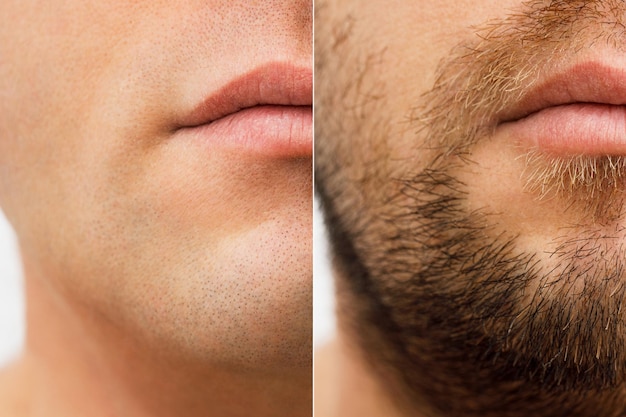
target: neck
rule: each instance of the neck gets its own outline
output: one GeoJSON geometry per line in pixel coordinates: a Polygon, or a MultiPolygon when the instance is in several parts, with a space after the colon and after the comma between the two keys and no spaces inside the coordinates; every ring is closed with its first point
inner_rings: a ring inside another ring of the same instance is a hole
{"type": "Polygon", "coordinates": [[[316,417],[377,417],[381,416],[392,417],[404,417],[404,413],[400,410],[384,390],[380,380],[367,364],[367,361],[358,348],[344,332],[340,332],[335,341],[317,351],[315,357],[315,403],[316,417]]]}
{"type": "Polygon", "coordinates": [[[115,415],[134,417],[162,417],[180,415],[190,417],[216,415],[227,417],[248,416],[310,416],[311,392],[310,370],[303,369],[273,374],[231,369],[218,365],[194,362],[165,352],[116,326],[89,309],[67,300],[47,287],[44,281],[29,276],[26,281],[28,329],[24,356],[14,369],[24,383],[22,389],[22,404],[28,404],[22,415],[30,417],[83,416],[101,417],[115,415]]]}

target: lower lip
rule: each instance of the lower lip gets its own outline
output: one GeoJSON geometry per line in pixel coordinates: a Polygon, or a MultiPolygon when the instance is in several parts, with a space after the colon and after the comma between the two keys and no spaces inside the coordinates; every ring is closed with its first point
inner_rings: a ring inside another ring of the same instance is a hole
{"type": "Polygon", "coordinates": [[[264,105],[244,109],[203,125],[181,128],[176,135],[184,135],[195,141],[201,141],[209,146],[224,149],[229,149],[242,153],[248,153],[259,156],[274,158],[292,158],[307,157],[312,154],[312,111],[310,106],[276,106],[264,105]]]}
{"type": "Polygon", "coordinates": [[[546,108],[516,121],[505,123],[499,126],[498,130],[502,130],[514,140],[523,145],[535,148],[543,152],[558,156],[564,156],[587,155],[591,156],[612,155],[626,155],[626,106],[586,103],[577,103],[546,108]]]}

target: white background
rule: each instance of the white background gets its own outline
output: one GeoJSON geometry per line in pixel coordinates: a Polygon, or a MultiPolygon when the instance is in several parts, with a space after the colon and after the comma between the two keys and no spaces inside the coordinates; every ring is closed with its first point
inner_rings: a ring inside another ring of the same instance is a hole
{"type": "Polygon", "coordinates": [[[329,261],[327,238],[324,227],[322,215],[318,208],[318,203],[316,199],[315,203],[314,220],[314,327],[314,346],[318,347],[329,341],[334,335],[336,324],[334,314],[334,290],[329,261]]]}
{"type": "Polygon", "coordinates": [[[24,302],[22,290],[21,265],[19,259],[16,241],[13,231],[2,213],[0,211],[0,368],[18,354],[22,346],[24,334],[24,302]]]}

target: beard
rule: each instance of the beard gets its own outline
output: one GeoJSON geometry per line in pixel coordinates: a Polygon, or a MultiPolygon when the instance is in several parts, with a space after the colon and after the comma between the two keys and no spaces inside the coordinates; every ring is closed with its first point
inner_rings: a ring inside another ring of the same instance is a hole
{"type": "Polygon", "coordinates": [[[397,214],[387,219],[387,229],[394,237],[377,260],[377,268],[366,267],[357,253],[344,246],[339,252],[354,263],[344,271],[351,278],[349,291],[357,297],[354,333],[383,378],[389,377],[389,369],[400,386],[390,383],[418,408],[439,416],[620,416],[626,414],[626,405],[622,390],[626,373],[626,332],[622,309],[625,298],[624,254],[616,240],[622,239],[591,228],[577,232],[577,238],[560,238],[556,250],[550,253],[551,267],[546,268],[538,254],[520,250],[516,237],[504,232],[496,232],[492,216],[481,212],[467,213],[465,187],[448,169],[427,171],[403,182],[402,197],[392,203],[397,214]],[[415,213],[407,217],[399,213],[415,213]]]}
{"type": "MultiPolygon", "coordinates": [[[[525,3],[524,10],[482,30],[480,43],[459,46],[441,66],[435,85],[411,112],[411,120],[418,132],[420,145],[415,151],[429,156],[421,168],[395,166],[390,171],[374,160],[362,164],[362,179],[351,184],[341,163],[330,162],[335,151],[328,138],[347,134],[345,126],[325,127],[324,100],[318,115],[316,146],[316,186],[324,206],[337,266],[348,294],[339,311],[377,373],[401,406],[433,416],[626,416],[626,324],[622,307],[626,298],[626,259],[623,244],[626,234],[623,222],[625,163],[620,155],[556,157],[531,151],[524,152],[523,190],[541,201],[552,199],[574,219],[541,250],[529,250],[523,242],[523,234],[502,227],[501,212],[472,205],[473,189],[465,174],[476,165],[475,150],[492,136],[503,112],[530,88],[537,74],[550,64],[550,57],[565,51],[579,51],[600,43],[621,51],[625,35],[605,27],[623,27],[622,14],[626,11],[623,2],[556,1],[525,3]],[[383,198],[370,199],[371,192],[361,192],[362,204],[356,204],[343,189],[374,188],[382,186],[395,191],[383,198]],[[349,214],[350,208],[363,206],[359,215],[349,214]]],[[[393,138],[382,138],[381,142],[392,143],[393,138]]]]}

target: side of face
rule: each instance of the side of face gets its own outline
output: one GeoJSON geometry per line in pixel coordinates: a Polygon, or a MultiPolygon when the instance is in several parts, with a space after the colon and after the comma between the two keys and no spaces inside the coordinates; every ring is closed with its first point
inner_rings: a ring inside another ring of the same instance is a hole
{"type": "Polygon", "coordinates": [[[259,62],[283,62],[303,66],[310,65],[312,20],[311,1],[105,2],[58,1],[48,4],[8,0],[0,5],[0,204],[16,230],[29,278],[42,280],[71,301],[97,311],[144,340],[174,352],[242,368],[280,369],[308,365],[310,359],[311,295],[311,164],[309,158],[261,159],[204,143],[184,141],[174,135],[181,115],[197,104],[198,91],[213,92],[239,73],[254,69],[259,62]]]}
{"type": "MultiPolygon", "coordinates": [[[[402,406],[431,415],[503,416],[540,415],[621,415],[622,405],[624,325],[620,306],[624,299],[621,248],[623,199],[600,182],[588,186],[556,169],[543,190],[533,187],[536,172],[545,172],[564,162],[547,156],[534,160],[533,150],[518,145],[498,129],[502,112],[529,89],[538,75],[562,60],[593,57],[607,51],[620,52],[623,33],[605,24],[622,22],[622,5],[612,2],[367,2],[325,2],[316,9],[316,186],[322,198],[333,244],[340,285],[346,288],[339,310],[346,329],[370,358],[381,380],[402,406]],[[550,188],[555,179],[571,181],[571,189],[550,188]]],[[[609,159],[597,158],[601,167],[609,159]]]]}

